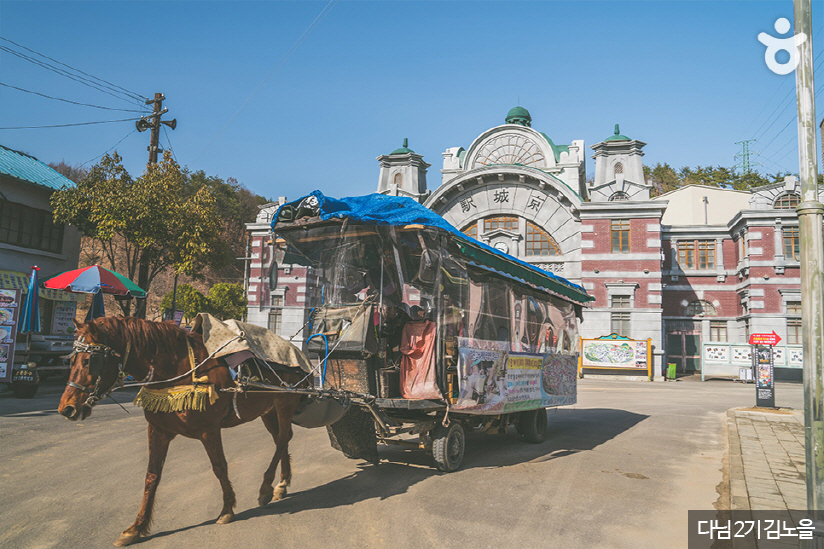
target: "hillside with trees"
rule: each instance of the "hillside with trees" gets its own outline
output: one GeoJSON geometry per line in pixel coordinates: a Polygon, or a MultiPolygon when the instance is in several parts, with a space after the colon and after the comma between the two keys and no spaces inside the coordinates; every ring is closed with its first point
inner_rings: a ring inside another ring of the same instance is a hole
{"type": "MultiPolygon", "coordinates": [[[[268,202],[244,187],[233,178],[224,179],[200,171],[192,172],[179,166],[169,154],[135,180],[124,169],[117,152],[105,156],[89,170],[62,162],[51,166],[76,182],[76,187],[55,192],[52,199],[56,219],[77,226],[84,235],[81,248],[80,266],[98,264],[122,273],[149,291],[149,298],[144,302],[116,301],[107,295],[107,313],[137,314],[156,320],[162,315],[161,298],[172,290],[175,274],[180,285],[188,284],[207,295],[213,286],[243,284],[244,265],[240,258],[245,256],[246,238],[245,223],[254,221],[259,205],[268,202]],[[148,310],[136,310],[134,306],[144,304],[148,310]]],[[[239,292],[232,291],[222,297],[224,310],[239,311],[246,303],[241,291],[236,304],[226,302],[239,292]]]]}

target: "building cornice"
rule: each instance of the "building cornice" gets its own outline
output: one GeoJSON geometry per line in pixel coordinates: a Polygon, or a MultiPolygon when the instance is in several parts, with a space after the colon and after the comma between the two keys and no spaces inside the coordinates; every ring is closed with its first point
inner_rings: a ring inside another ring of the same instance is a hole
{"type": "Polygon", "coordinates": [[[661,218],[668,205],[668,201],[616,201],[612,202],[590,202],[582,203],[579,209],[582,220],[587,219],[643,218],[661,218]]]}

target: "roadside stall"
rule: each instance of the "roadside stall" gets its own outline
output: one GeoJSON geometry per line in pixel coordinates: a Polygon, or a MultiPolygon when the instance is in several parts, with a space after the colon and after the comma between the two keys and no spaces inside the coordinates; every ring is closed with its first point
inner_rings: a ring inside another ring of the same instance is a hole
{"type": "Polygon", "coordinates": [[[62,291],[43,288],[38,288],[38,307],[40,322],[39,330],[22,332],[19,325],[21,308],[29,292],[30,278],[28,274],[16,271],[0,271],[0,338],[0,357],[5,357],[7,362],[0,361],[5,367],[0,366],[0,382],[11,383],[15,396],[22,398],[32,398],[36,393],[40,382],[45,376],[69,372],[68,368],[60,357],[69,353],[72,347],[74,327],[73,321],[80,296],[62,291]]]}

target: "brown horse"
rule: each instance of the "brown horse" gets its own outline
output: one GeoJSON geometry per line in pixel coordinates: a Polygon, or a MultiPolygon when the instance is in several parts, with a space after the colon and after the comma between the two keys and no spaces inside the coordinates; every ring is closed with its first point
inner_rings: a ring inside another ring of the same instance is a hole
{"type": "MultiPolygon", "coordinates": [[[[219,392],[217,400],[202,411],[160,412],[143,411],[148,422],[149,460],[142,502],[135,522],[125,530],[115,542],[115,546],[126,546],[148,534],[155,496],[170,442],[177,435],[201,440],[223,491],[223,507],[216,523],[225,524],[233,521],[236,499],[228,474],[227,463],[222,446],[221,429],[238,425],[260,417],[274,439],[276,450],[260,487],[258,503],[262,506],[286,495],[291,478],[291,468],[288,444],[292,436],[292,418],[302,396],[288,393],[269,394],[251,393],[233,401],[232,393],[219,392]],[[276,488],[272,487],[278,463],[281,467],[280,480],[276,488]]],[[[77,328],[69,382],[61,398],[57,412],[71,420],[86,419],[97,401],[104,397],[117,381],[121,371],[137,380],[150,379],[154,381],[168,380],[183,375],[179,380],[151,385],[155,388],[192,384],[191,368],[209,357],[200,335],[188,332],[170,323],[153,322],[130,317],[103,317],[84,324],[76,324],[77,328]],[[194,352],[194,365],[189,355],[189,348],[194,352]]],[[[210,359],[196,369],[196,377],[208,376],[208,382],[219,389],[234,386],[228,367],[221,360],[210,359]]],[[[304,376],[293,372],[278,372],[279,380],[272,372],[263,372],[269,383],[279,384],[281,379],[288,384],[298,383],[304,376]]]]}

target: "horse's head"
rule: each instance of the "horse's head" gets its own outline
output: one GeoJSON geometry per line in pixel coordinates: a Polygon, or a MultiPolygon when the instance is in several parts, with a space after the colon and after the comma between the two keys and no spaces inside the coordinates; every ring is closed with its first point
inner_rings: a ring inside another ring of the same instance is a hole
{"type": "Polygon", "coordinates": [[[75,321],[76,331],[73,351],[69,356],[71,366],[69,380],[59,403],[58,412],[70,420],[84,419],[90,415],[93,406],[107,395],[119,377],[121,369],[121,355],[110,347],[99,327],[94,321],[81,324],[75,321]]]}

